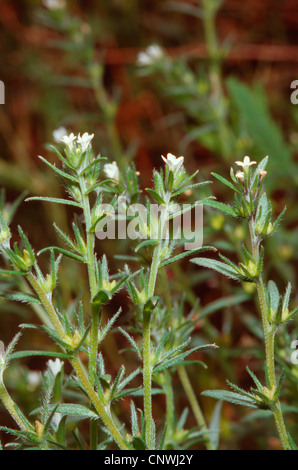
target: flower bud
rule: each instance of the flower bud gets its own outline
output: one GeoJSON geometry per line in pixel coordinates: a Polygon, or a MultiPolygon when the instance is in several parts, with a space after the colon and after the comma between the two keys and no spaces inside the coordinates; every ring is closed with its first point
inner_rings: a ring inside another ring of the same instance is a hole
{"type": "Polygon", "coordinates": [[[44,426],[40,421],[36,420],[35,423],[35,429],[37,434],[41,437],[43,434],[44,430],[44,426]]]}
{"type": "Polygon", "coordinates": [[[250,278],[252,278],[252,279],[257,277],[259,273],[258,269],[258,265],[254,261],[250,260],[247,265],[241,264],[243,267],[243,268],[240,267],[239,271],[241,275],[247,276],[247,271],[248,273],[250,278]],[[243,269],[244,268],[246,269],[243,269]]]}
{"type": "Polygon", "coordinates": [[[10,231],[6,229],[2,229],[0,232],[0,245],[2,244],[6,246],[10,245],[9,244],[9,241],[11,237],[10,231]]]}
{"type": "Polygon", "coordinates": [[[269,389],[266,387],[263,388],[263,393],[270,402],[273,402],[275,398],[276,391],[276,387],[275,386],[270,389],[269,389]]]}
{"type": "Polygon", "coordinates": [[[55,285],[53,284],[53,280],[51,275],[49,274],[48,273],[45,279],[42,284],[43,289],[46,294],[50,294],[54,289],[55,285]]]}
{"type": "Polygon", "coordinates": [[[286,322],[288,319],[290,315],[289,309],[287,307],[286,309],[282,311],[282,316],[281,318],[282,322],[286,322]]]}
{"type": "Polygon", "coordinates": [[[272,223],[270,221],[268,225],[265,223],[263,224],[257,224],[255,230],[256,234],[262,237],[268,236],[272,234],[274,230],[274,227],[272,223]],[[267,227],[265,226],[267,225],[267,227]]]}
{"type": "Polygon", "coordinates": [[[22,260],[28,270],[32,265],[33,265],[35,260],[34,259],[30,253],[25,249],[23,251],[23,255],[22,260]]]}

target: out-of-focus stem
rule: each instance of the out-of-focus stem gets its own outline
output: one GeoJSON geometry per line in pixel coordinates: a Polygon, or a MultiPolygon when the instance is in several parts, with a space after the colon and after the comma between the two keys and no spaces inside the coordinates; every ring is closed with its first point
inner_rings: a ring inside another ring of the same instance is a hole
{"type": "Polygon", "coordinates": [[[192,386],[185,368],[184,366],[179,366],[178,371],[179,377],[184,389],[189,401],[198,425],[202,431],[206,431],[204,437],[206,442],[206,446],[208,450],[215,450],[210,440],[208,432],[208,428],[203,414],[192,386]]]}
{"type": "Polygon", "coordinates": [[[164,377],[165,385],[164,385],[166,397],[166,423],[167,427],[166,434],[166,442],[168,439],[170,435],[171,437],[171,435],[174,430],[174,413],[175,409],[174,396],[171,373],[169,371],[165,371],[164,373],[164,377]]]}
{"type": "Polygon", "coordinates": [[[202,0],[203,16],[203,21],[207,51],[210,62],[210,80],[211,84],[213,105],[215,118],[218,126],[219,139],[223,156],[225,160],[229,160],[230,153],[230,140],[226,112],[226,102],[224,94],[224,90],[222,77],[220,53],[220,48],[217,37],[216,26],[216,16],[218,8],[218,0],[202,0]]]}
{"type": "MultiPolygon", "coordinates": [[[[194,415],[198,424],[203,431],[206,431],[205,438],[206,442],[206,446],[208,450],[214,450],[209,438],[207,425],[202,411],[190,381],[185,366],[179,366],[178,371],[179,378],[191,406],[194,415]]],[[[165,270],[161,270],[161,274],[165,288],[165,295],[166,303],[168,310],[171,310],[171,302],[169,285],[165,270]]],[[[171,411],[167,409],[167,414],[171,411]]],[[[169,416],[167,420],[168,422],[169,416]]],[[[168,428],[167,433],[168,435],[168,428]]],[[[168,382],[165,383],[168,384],[168,382]]],[[[168,401],[167,404],[168,407],[168,401]]]]}

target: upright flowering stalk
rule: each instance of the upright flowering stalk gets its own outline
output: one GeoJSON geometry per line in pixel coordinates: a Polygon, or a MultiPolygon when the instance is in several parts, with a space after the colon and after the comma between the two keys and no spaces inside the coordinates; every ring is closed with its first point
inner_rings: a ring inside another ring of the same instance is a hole
{"type": "MultiPolygon", "coordinates": [[[[160,344],[152,343],[152,327],[157,328],[158,321],[162,321],[165,315],[160,305],[161,299],[156,296],[156,287],[159,274],[164,277],[163,268],[167,265],[195,252],[203,251],[209,248],[198,248],[191,251],[187,251],[177,256],[172,255],[177,242],[170,234],[169,222],[172,218],[181,216],[183,209],[177,204],[180,194],[191,189],[208,183],[189,184],[198,172],[189,177],[184,167],[184,157],[176,157],[170,153],[165,157],[161,156],[165,163],[165,170],[160,172],[154,171],[154,188],[146,190],[158,205],[160,214],[151,216],[147,226],[143,223],[142,232],[150,235],[149,239],[141,242],[136,249],[137,252],[144,247],[151,248],[152,255],[150,268],[146,274],[142,272],[140,280],[141,292],[135,282],[128,282],[128,289],[132,300],[137,305],[142,319],[143,339],[143,349],[139,354],[142,358],[143,368],[144,406],[145,428],[145,441],[147,449],[156,449],[154,420],[152,414],[152,383],[153,377],[156,373],[178,364],[180,356],[186,357],[190,352],[182,352],[188,342],[182,341],[171,344],[170,350],[167,341],[173,325],[169,326],[170,330],[165,331],[160,344]]],[[[169,377],[165,371],[165,386],[168,403],[168,425],[172,428],[173,399],[169,377]]],[[[171,310],[171,303],[167,301],[167,308],[171,310]]],[[[168,433],[173,433],[173,429],[168,429],[168,433]]]]}
{"type": "Polygon", "coordinates": [[[284,424],[279,397],[282,385],[283,374],[278,378],[276,377],[274,344],[275,336],[280,326],[291,319],[296,314],[297,309],[290,313],[288,308],[291,289],[291,285],[289,284],[284,297],[281,297],[274,282],[270,281],[266,287],[264,283],[263,267],[264,253],[263,240],[274,233],[285,211],[273,222],[272,217],[272,205],[263,189],[263,184],[267,173],[265,169],[269,158],[263,159],[254,171],[252,169],[257,163],[246,156],[243,161],[236,161],[236,165],[242,169],[235,174],[231,168],[231,182],[213,172],[214,177],[221,181],[235,192],[234,206],[229,206],[220,202],[212,200],[205,203],[229,215],[247,220],[250,237],[250,248],[242,246],[243,259],[236,265],[220,254],[221,261],[199,258],[192,260],[195,264],[213,269],[235,280],[254,283],[256,285],[264,335],[266,362],[265,366],[266,382],[264,386],[248,368],[248,371],[255,383],[256,389],[247,392],[230,383],[235,393],[216,391],[204,392],[209,396],[254,408],[268,409],[273,413],[280,438],[284,449],[291,449],[291,441],[284,424]]]}
{"type": "MultiPolygon", "coordinates": [[[[77,216],[73,224],[74,242],[55,225],[56,230],[71,250],[67,250],[56,247],[49,247],[40,252],[51,252],[51,273],[44,277],[38,265],[36,256],[24,232],[19,227],[22,249],[15,244],[12,250],[10,246],[10,231],[4,218],[0,214],[1,236],[0,246],[3,256],[11,265],[11,271],[6,270],[5,273],[17,276],[23,276],[28,282],[34,294],[18,294],[16,299],[28,302],[36,301],[42,305],[50,321],[51,328],[47,328],[47,332],[62,349],[61,357],[66,358],[70,361],[76,373],[78,380],[110,434],[121,449],[129,448],[111,417],[110,408],[110,402],[113,398],[112,393],[107,399],[96,391],[95,383],[97,379],[98,351],[99,344],[113,323],[102,329],[100,323],[102,306],[123,284],[125,277],[114,285],[106,279],[104,297],[102,293],[101,281],[103,277],[100,264],[97,260],[94,250],[95,244],[95,230],[98,220],[105,215],[101,212],[100,205],[101,199],[98,179],[102,157],[93,158],[91,143],[94,136],[87,133],[76,136],[73,133],[60,138],[65,147],[65,156],[55,149],[62,163],[62,170],[41,157],[40,158],[57,173],[63,181],[70,196],[70,199],[44,198],[32,198],[27,200],[44,200],[52,203],[69,205],[82,210],[85,226],[85,231],[77,216]],[[72,325],[66,317],[59,312],[54,303],[53,294],[56,284],[58,269],[62,254],[87,265],[90,290],[91,323],[86,328],[82,319],[82,314],[78,325],[72,325]],[[89,369],[87,373],[78,353],[83,349],[88,352],[89,362],[89,369]],[[91,193],[96,194],[95,203],[92,207],[89,197],[91,193]],[[53,253],[60,253],[57,259],[53,253]]],[[[12,415],[12,413],[20,426],[23,418],[18,419],[19,412],[14,412],[13,407],[8,398],[3,387],[0,396],[12,415]]],[[[58,359],[48,363],[54,377],[58,375],[61,368],[61,363],[58,359]]],[[[91,433],[91,447],[96,448],[97,444],[96,432],[91,433]]],[[[39,426],[38,432],[42,435],[49,428],[39,426]]],[[[93,420],[90,425],[93,430],[98,427],[97,422],[93,420]]]]}

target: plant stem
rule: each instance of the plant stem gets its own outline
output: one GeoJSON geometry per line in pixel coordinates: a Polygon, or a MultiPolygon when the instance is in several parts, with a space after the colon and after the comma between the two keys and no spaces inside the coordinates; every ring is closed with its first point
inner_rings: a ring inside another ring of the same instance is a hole
{"type": "Polygon", "coordinates": [[[91,319],[91,339],[89,351],[89,375],[91,383],[94,385],[95,381],[94,377],[94,373],[96,373],[96,369],[98,349],[98,333],[100,326],[100,314],[97,307],[92,304],[93,299],[97,292],[97,285],[94,250],[95,244],[95,235],[91,232],[92,222],[89,198],[86,194],[86,185],[84,177],[79,177],[80,187],[83,200],[83,209],[86,228],[87,265],[91,299],[90,301],[92,310],[91,319]]]}
{"type": "MultiPolygon", "coordinates": [[[[268,317],[268,310],[263,280],[261,274],[256,283],[257,290],[262,320],[265,343],[266,365],[268,373],[268,387],[271,389],[275,389],[277,385],[275,366],[275,337],[276,329],[272,326],[270,324],[268,317]]],[[[278,399],[272,408],[279,436],[281,440],[284,449],[286,450],[290,449],[290,444],[281,409],[280,401],[278,399]]],[[[249,222],[249,229],[253,256],[257,264],[259,260],[259,242],[255,236],[254,227],[254,219],[252,216],[249,222]]]]}
{"type": "MultiPolygon", "coordinates": [[[[110,415],[106,410],[104,405],[100,400],[80,360],[78,355],[74,355],[70,360],[71,363],[87,394],[92,404],[98,413],[103,422],[111,434],[115,441],[122,450],[128,450],[128,447],[114,423],[110,415]]],[[[58,335],[59,335],[61,339],[65,339],[63,329],[54,307],[51,302],[44,293],[36,278],[30,273],[28,273],[27,278],[39,297],[45,309],[50,317],[58,335]]]]}
{"type": "Polygon", "coordinates": [[[62,340],[64,337],[64,331],[62,325],[58,316],[51,302],[48,298],[46,294],[44,292],[38,281],[35,277],[30,271],[26,276],[28,281],[38,296],[42,303],[51,320],[53,326],[60,337],[62,340]]]}
{"type": "MultiPolygon", "coordinates": [[[[143,372],[144,394],[144,405],[145,427],[145,440],[148,449],[152,450],[155,446],[154,442],[153,429],[152,406],[152,376],[151,353],[151,315],[143,314],[143,372]]],[[[154,296],[160,262],[163,234],[168,212],[168,203],[170,200],[170,195],[168,195],[168,199],[160,218],[158,231],[158,243],[154,250],[150,271],[148,286],[147,301],[154,296]]]]}
{"type": "Polygon", "coordinates": [[[90,381],[88,377],[85,369],[80,360],[78,356],[74,356],[70,361],[75,370],[77,375],[81,382],[88,396],[94,407],[98,413],[106,427],[107,427],[113,438],[121,450],[129,450],[128,447],[114,423],[112,418],[108,412],[106,411],[105,407],[101,402],[90,381]]]}
{"type": "Polygon", "coordinates": [[[95,384],[95,380],[94,375],[96,372],[97,363],[98,345],[98,333],[100,326],[100,315],[97,310],[92,309],[91,332],[90,338],[89,357],[89,373],[90,381],[93,385],[95,384]]]}
{"type": "Polygon", "coordinates": [[[196,419],[198,425],[202,431],[207,431],[204,435],[206,442],[206,446],[208,450],[215,450],[210,440],[208,432],[208,428],[203,414],[192,386],[190,381],[186,370],[184,366],[179,366],[178,371],[179,377],[192,408],[193,413],[196,419]]]}
{"type": "Polygon", "coordinates": [[[174,395],[173,390],[171,373],[167,370],[164,371],[164,376],[166,400],[166,423],[167,427],[166,434],[166,442],[174,431],[174,414],[175,410],[174,395]]]}
{"type": "Polygon", "coordinates": [[[154,438],[153,433],[152,402],[152,377],[151,354],[151,341],[150,334],[151,336],[150,323],[150,317],[144,314],[143,327],[143,374],[144,396],[144,405],[145,427],[145,440],[148,450],[154,450],[154,444],[153,442],[154,438]]]}
{"type": "Polygon", "coordinates": [[[3,383],[0,382],[0,399],[7,410],[22,431],[32,431],[26,426],[25,422],[26,422],[25,418],[21,415],[21,413],[17,408],[15,404],[9,394],[3,383]]]}
{"type": "MultiPolygon", "coordinates": [[[[201,429],[206,431],[205,438],[206,442],[206,446],[208,450],[214,450],[209,438],[208,429],[204,416],[190,381],[185,366],[179,366],[178,371],[179,378],[188,399],[194,415],[197,421],[198,425],[201,429]]],[[[171,308],[171,301],[169,283],[164,268],[161,272],[161,278],[162,276],[165,292],[165,296],[167,308],[170,312],[171,308]]],[[[169,380],[166,376],[166,390],[168,390],[167,384],[170,379],[169,375],[169,380]]],[[[168,435],[168,428],[167,433],[168,435]]],[[[168,401],[167,404],[168,407],[168,401]]],[[[173,407],[174,410],[174,404],[173,407]]]]}
{"type": "Polygon", "coordinates": [[[95,263],[94,249],[95,243],[95,235],[91,231],[92,224],[91,215],[90,204],[88,196],[86,193],[87,190],[85,181],[83,176],[79,176],[80,187],[82,195],[83,201],[83,209],[86,227],[86,236],[88,271],[89,280],[90,288],[91,302],[97,291],[97,285],[95,263]]]}
{"type": "Polygon", "coordinates": [[[220,48],[217,37],[215,20],[218,9],[218,2],[215,0],[202,0],[203,16],[203,23],[205,34],[205,38],[207,50],[210,62],[210,80],[213,93],[212,100],[212,106],[217,124],[218,128],[219,140],[224,159],[228,161],[231,153],[230,144],[230,140],[226,114],[227,114],[225,98],[223,88],[223,84],[221,68],[220,48]]]}

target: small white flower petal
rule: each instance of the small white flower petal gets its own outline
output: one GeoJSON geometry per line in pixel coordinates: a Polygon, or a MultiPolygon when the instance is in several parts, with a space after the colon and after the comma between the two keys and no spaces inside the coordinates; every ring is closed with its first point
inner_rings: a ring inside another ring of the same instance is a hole
{"type": "Polygon", "coordinates": [[[244,172],[238,171],[235,176],[236,176],[236,178],[242,181],[244,180],[244,172]]]}
{"type": "Polygon", "coordinates": [[[83,152],[86,152],[88,148],[91,143],[92,139],[94,138],[94,134],[89,135],[86,131],[81,137],[80,133],[77,140],[78,142],[79,145],[80,143],[83,152]]]}
{"type": "Polygon", "coordinates": [[[164,53],[162,49],[159,45],[154,44],[149,46],[148,46],[146,50],[142,52],[139,53],[137,57],[137,64],[140,66],[146,66],[151,65],[158,61],[162,59],[164,55],[164,53]]]}
{"type": "Polygon", "coordinates": [[[61,370],[63,366],[63,364],[65,363],[58,358],[54,361],[53,360],[49,360],[47,363],[48,367],[54,376],[56,376],[61,370]]]}
{"type": "Polygon", "coordinates": [[[116,162],[111,162],[113,163],[108,163],[104,165],[104,172],[107,177],[114,180],[119,181],[119,170],[116,162]]]}
{"type": "Polygon", "coordinates": [[[236,161],[235,164],[242,167],[245,171],[251,166],[256,164],[258,162],[254,161],[251,161],[249,156],[245,156],[243,162],[239,161],[236,161]]]}
{"type": "Polygon", "coordinates": [[[60,139],[62,143],[63,142],[72,152],[74,146],[74,142],[75,142],[77,138],[72,132],[70,135],[66,135],[60,139]]]}
{"type": "Polygon", "coordinates": [[[60,423],[63,416],[61,413],[57,412],[55,412],[52,419],[52,424],[57,431],[58,428],[60,423]]]}
{"type": "Polygon", "coordinates": [[[63,127],[59,127],[59,128],[53,131],[53,138],[56,143],[60,143],[63,138],[67,135],[67,130],[63,127]]]}
{"type": "Polygon", "coordinates": [[[30,371],[27,377],[28,383],[31,387],[35,388],[40,384],[41,380],[41,376],[40,372],[34,371],[30,371]]]}
{"type": "Polygon", "coordinates": [[[184,157],[183,156],[177,157],[170,153],[168,153],[166,159],[163,155],[162,158],[167,165],[169,169],[169,170],[174,172],[179,170],[183,165],[184,161],[184,157]]]}
{"type": "Polygon", "coordinates": [[[65,8],[66,4],[64,0],[43,0],[43,3],[45,7],[51,10],[56,10],[65,8]]]}

